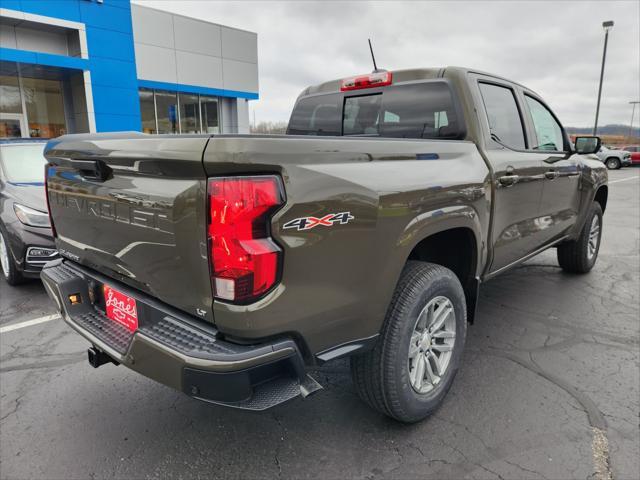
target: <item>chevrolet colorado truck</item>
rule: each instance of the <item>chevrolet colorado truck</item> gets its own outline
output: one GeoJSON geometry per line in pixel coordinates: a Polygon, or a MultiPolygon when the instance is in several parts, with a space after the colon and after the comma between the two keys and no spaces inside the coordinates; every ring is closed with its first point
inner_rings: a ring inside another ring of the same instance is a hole
{"type": "Polygon", "coordinates": [[[286,135],[227,135],[161,136],[136,133],[67,135],[48,142],[46,184],[51,222],[61,258],[46,265],[40,277],[67,323],[90,342],[89,361],[95,367],[108,363],[121,364],[197,399],[243,409],[261,410],[322,388],[307,372],[319,364],[349,355],[355,389],[369,406],[403,423],[423,420],[442,402],[461,363],[467,326],[474,318],[480,284],[554,246],[560,266],[568,272],[585,273],[592,269],[598,254],[608,190],[606,166],[590,156],[601,147],[598,137],[578,137],[573,147],[559,120],[536,92],[509,80],[470,69],[450,68],[385,71],[319,84],[302,91],[293,110],[286,135]]]}

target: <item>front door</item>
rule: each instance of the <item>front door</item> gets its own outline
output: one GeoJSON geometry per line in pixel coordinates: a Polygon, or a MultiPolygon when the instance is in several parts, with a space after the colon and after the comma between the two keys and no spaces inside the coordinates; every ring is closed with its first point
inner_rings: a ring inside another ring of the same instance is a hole
{"type": "Polygon", "coordinates": [[[525,123],[521,112],[522,108],[515,91],[511,85],[492,79],[484,80],[480,79],[478,85],[485,108],[491,138],[488,144],[486,153],[494,174],[493,224],[492,233],[493,259],[488,273],[495,272],[517,261],[536,250],[540,245],[539,211],[542,192],[545,166],[538,154],[528,151],[527,138],[525,134],[525,123]]]}
{"type": "Polygon", "coordinates": [[[580,176],[580,164],[578,155],[568,155],[570,148],[567,138],[561,125],[549,108],[539,99],[535,97],[530,93],[524,92],[525,105],[533,128],[531,135],[531,148],[545,164],[545,176],[540,210],[541,242],[547,243],[562,237],[572,228],[576,221],[580,204],[579,186],[580,176]]]}
{"type": "Polygon", "coordinates": [[[24,115],[20,114],[4,113],[0,113],[0,138],[6,137],[13,138],[29,137],[26,127],[26,123],[24,120],[24,115]]]}

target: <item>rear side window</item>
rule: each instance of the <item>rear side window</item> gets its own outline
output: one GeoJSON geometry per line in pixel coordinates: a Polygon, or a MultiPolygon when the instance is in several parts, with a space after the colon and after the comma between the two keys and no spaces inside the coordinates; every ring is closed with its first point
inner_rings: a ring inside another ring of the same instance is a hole
{"type": "Polygon", "coordinates": [[[358,136],[376,136],[396,138],[454,139],[464,137],[462,121],[455,107],[452,93],[448,83],[441,81],[386,87],[373,93],[341,94],[332,94],[303,98],[297,104],[292,115],[288,131],[289,134],[310,135],[328,135],[327,131],[334,131],[333,135],[358,136]],[[319,105],[337,107],[338,111],[332,110],[332,125],[319,129],[316,112],[319,105]]]}
{"type": "Polygon", "coordinates": [[[513,149],[522,150],[526,148],[524,130],[519,110],[517,106],[514,94],[512,90],[506,87],[481,82],[479,85],[485,107],[491,134],[494,139],[507,146],[513,149]]]}

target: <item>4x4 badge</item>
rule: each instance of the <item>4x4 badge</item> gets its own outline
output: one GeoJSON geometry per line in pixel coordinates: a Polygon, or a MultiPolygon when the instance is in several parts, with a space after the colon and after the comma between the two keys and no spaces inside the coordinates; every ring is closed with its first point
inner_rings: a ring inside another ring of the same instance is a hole
{"type": "Polygon", "coordinates": [[[330,227],[336,224],[346,224],[351,220],[355,218],[350,212],[340,212],[342,213],[328,214],[320,218],[314,217],[313,216],[297,218],[288,222],[283,225],[283,229],[309,230],[318,226],[330,227]]]}

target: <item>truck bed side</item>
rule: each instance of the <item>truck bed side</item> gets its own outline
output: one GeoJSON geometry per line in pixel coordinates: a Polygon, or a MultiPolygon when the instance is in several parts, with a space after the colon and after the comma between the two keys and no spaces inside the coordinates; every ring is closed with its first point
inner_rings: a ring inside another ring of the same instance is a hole
{"type": "Polygon", "coordinates": [[[223,333],[241,338],[267,337],[278,332],[288,331],[303,338],[314,339],[308,347],[313,354],[339,344],[376,335],[380,328],[391,296],[401,271],[413,248],[428,235],[451,228],[465,228],[472,232],[476,243],[477,277],[481,268],[489,220],[490,192],[489,172],[474,143],[463,141],[282,136],[236,136],[212,137],[204,156],[204,166],[208,176],[275,172],[281,175],[286,189],[286,204],[272,219],[272,235],[284,251],[281,284],[256,304],[240,306],[215,301],[214,310],[216,325],[223,333]],[[312,217],[319,218],[348,211],[354,218],[347,223],[304,230],[283,227],[296,218],[312,217]]]}

